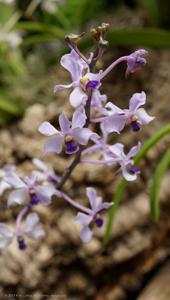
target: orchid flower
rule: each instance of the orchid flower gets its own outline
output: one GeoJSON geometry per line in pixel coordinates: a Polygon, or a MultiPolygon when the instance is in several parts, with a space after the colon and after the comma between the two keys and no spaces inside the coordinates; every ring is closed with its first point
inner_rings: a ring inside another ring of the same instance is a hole
{"type": "Polygon", "coordinates": [[[108,117],[100,118],[99,119],[103,124],[103,126],[107,132],[115,132],[120,133],[126,125],[130,126],[134,132],[136,132],[140,130],[141,125],[145,125],[151,122],[154,118],[154,117],[148,115],[144,108],[138,108],[146,103],[146,96],[145,92],[140,92],[142,93],[134,93],[130,100],[129,109],[121,109],[112,103],[110,102],[107,103],[106,108],[102,108],[101,112],[108,117]]]}
{"type": "Polygon", "coordinates": [[[13,230],[6,225],[7,224],[0,223],[0,249],[1,249],[5,248],[11,244],[15,236],[17,238],[18,244],[20,250],[24,250],[26,249],[26,245],[24,240],[24,236],[26,236],[33,240],[35,240],[43,236],[44,236],[45,232],[44,231],[38,223],[39,223],[39,218],[37,214],[35,213],[30,213],[27,217],[24,224],[23,230],[19,229],[16,229],[16,231],[13,230]]]}
{"type": "Polygon", "coordinates": [[[60,63],[66,70],[70,72],[72,83],[67,85],[63,84],[55,85],[54,89],[54,93],[55,92],[70,88],[74,88],[69,98],[70,102],[73,107],[77,107],[81,105],[81,104],[85,105],[88,98],[88,89],[92,88],[93,90],[92,100],[91,101],[93,106],[100,105],[100,103],[106,100],[106,95],[101,95],[99,91],[97,90],[100,86],[100,81],[96,78],[98,78],[98,74],[96,74],[90,73],[89,66],[76,52],[73,48],[69,54],[64,55],[61,59],[60,63]]]}
{"type": "Polygon", "coordinates": [[[124,152],[124,145],[120,143],[117,143],[113,145],[108,147],[110,153],[108,155],[108,159],[113,159],[115,163],[118,163],[122,172],[123,177],[128,181],[132,181],[136,179],[137,176],[140,172],[138,168],[134,166],[134,160],[132,159],[139,151],[141,147],[141,143],[139,141],[138,144],[136,146],[132,147],[130,151],[126,154],[124,152]]]}
{"type": "Polygon", "coordinates": [[[23,204],[25,199],[29,199],[30,205],[36,205],[40,203],[46,205],[50,204],[52,195],[57,193],[57,191],[52,184],[46,183],[42,185],[37,185],[36,182],[36,178],[33,174],[30,178],[26,176],[22,179],[14,173],[6,174],[5,181],[12,186],[15,190],[10,193],[8,197],[8,207],[15,203],[19,204],[23,204]]]}
{"type": "Polygon", "coordinates": [[[83,128],[83,125],[84,127],[86,121],[86,117],[84,109],[82,111],[82,106],[75,111],[73,115],[72,122],[69,121],[65,113],[62,113],[59,117],[59,123],[61,130],[62,131],[59,131],[53,126],[48,122],[44,122],[40,125],[39,130],[43,135],[50,137],[45,144],[45,152],[46,154],[50,152],[60,153],[62,151],[63,143],[65,143],[66,149],[66,154],[71,154],[76,153],[79,149],[78,145],[74,142],[76,142],[82,145],[86,145],[90,139],[96,138],[98,135],[94,133],[88,128],[83,128]]]}
{"type": "Polygon", "coordinates": [[[101,85],[101,80],[119,63],[125,61],[127,62],[127,66],[126,75],[134,72],[139,69],[146,64],[146,59],[141,56],[147,55],[147,51],[143,49],[138,50],[127,56],[124,56],[115,61],[108,67],[107,67],[105,71],[99,71],[99,73],[91,73],[89,69],[89,65],[78,55],[74,49],[72,48],[71,53],[67,54],[62,57],[60,62],[63,67],[70,72],[72,83],[67,85],[63,84],[55,85],[54,92],[59,91],[70,88],[73,88],[73,90],[69,97],[71,105],[74,107],[77,107],[82,104],[85,105],[88,98],[88,89],[91,88],[93,89],[92,100],[92,106],[96,107],[96,105],[100,107],[103,101],[105,102],[107,98],[106,95],[101,95],[98,89],[101,85]]]}
{"type": "Polygon", "coordinates": [[[94,188],[89,187],[87,188],[86,189],[86,194],[89,200],[91,208],[91,213],[90,211],[89,214],[87,214],[80,212],[79,211],[76,217],[76,221],[82,225],[83,225],[83,227],[80,233],[80,237],[81,239],[84,243],[88,243],[91,241],[92,237],[93,234],[91,229],[90,226],[92,223],[96,224],[97,227],[102,227],[103,223],[103,219],[100,217],[99,212],[104,209],[108,209],[113,204],[106,202],[102,203],[102,198],[97,196],[94,188]]]}

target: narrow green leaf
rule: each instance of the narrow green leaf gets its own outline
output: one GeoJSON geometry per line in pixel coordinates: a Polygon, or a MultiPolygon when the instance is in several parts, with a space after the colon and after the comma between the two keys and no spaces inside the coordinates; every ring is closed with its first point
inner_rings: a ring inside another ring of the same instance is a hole
{"type": "Polygon", "coordinates": [[[152,184],[151,189],[151,203],[150,201],[151,209],[151,215],[154,222],[157,222],[159,218],[159,193],[161,185],[162,179],[167,169],[170,164],[170,150],[168,150],[164,155],[157,167],[154,175],[152,184]]]}
{"type": "Polygon", "coordinates": [[[66,33],[61,29],[56,26],[39,22],[18,22],[15,26],[16,29],[21,29],[33,32],[38,32],[44,34],[51,34],[53,37],[53,39],[59,38],[63,39],[65,37],[66,33]]]}
{"type": "Polygon", "coordinates": [[[138,45],[143,47],[160,48],[170,48],[170,31],[161,29],[149,28],[146,28],[142,29],[119,29],[110,31],[107,36],[111,46],[117,45],[121,46],[125,46],[129,45],[130,46],[134,46],[138,45]]]}
{"type": "MultiPolygon", "coordinates": [[[[117,209],[119,206],[123,193],[128,184],[128,183],[126,180],[122,179],[118,186],[114,196],[113,198],[113,202],[114,204],[111,208],[109,212],[108,222],[107,223],[106,230],[104,238],[104,243],[106,244],[109,240],[109,239],[111,232],[114,219],[117,209]]],[[[137,155],[134,161],[135,165],[138,166],[140,162],[145,156],[149,150],[157,144],[162,138],[168,134],[170,134],[170,124],[168,124],[160,130],[158,131],[150,138],[148,140],[143,146],[140,151],[137,155]]]]}
{"type": "MultiPolygon", "coordinates": [[[[164,30],[162,29],[147,28],[143,29],[120,29],[112,30],[108,33],[107,38],[111,46],[138,46],[156,48],[170,48],[170,31],[164,30]]],[[[31,44],[31,37],[34,44],[35,43],[52,41],[57,39],[61,39],[63,40],[67,32],[56,26],[38,22],[18,22],[15,27],[21,29],[33,32],[39,33],[39,38],[37,39],[32,36],[27,38],[23,41],[23,45],[26,45],[30,37],[29,44],[31,44]],[[43,36],[42,38],[40,37],[41,33],[43,36]]],[[[92,40],[88,38],[88,39],[84,40],[81,44],[82,49],[89,48],[92,44],[92,40]]]]}
{"type": "Polygon", "coordinates": [[[51,42],[55,40],[57,40],[57,38],[54,38],[54,36],[50,34],[35,34],[37,35],[32,35],[27,37],[24,39],[23,40],[21,44],[22,47],[28,46],[36,44],[43,43],[51,42]]]}

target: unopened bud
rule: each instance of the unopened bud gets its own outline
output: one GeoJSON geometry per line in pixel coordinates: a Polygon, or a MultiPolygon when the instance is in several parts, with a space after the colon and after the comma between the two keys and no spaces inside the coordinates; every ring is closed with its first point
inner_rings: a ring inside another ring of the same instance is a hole
{"type": "Polygon", "coordinates": [[[85,32],[84,32],[80,34],[74,34],[72,33],[66,36],[65,39],[67,43],[73,45],[77,45],[77,44],[81,38],[85,35],[85,32]]]}

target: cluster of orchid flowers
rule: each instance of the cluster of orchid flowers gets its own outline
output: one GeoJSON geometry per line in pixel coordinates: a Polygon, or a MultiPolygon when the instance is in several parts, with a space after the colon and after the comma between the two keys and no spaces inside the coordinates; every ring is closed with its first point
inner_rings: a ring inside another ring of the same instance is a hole
{"type": "MultiPolygon", "coordinates": [[[[97,196],[95,189],[91,187],[86,187],[86,194],[89,200],[90,208],[87,208],[71,198],[62,189],[65,182],[70,176],[72,172],[79,163],[113,165],[118,167],[118,171],[122,172],[123,177],[128,181],[132,181],[136,179],[137,175],[140,171],[134,164],[134,156],[139,152],[141,145],[140,141],[126,154],[124,151],[124,145],[120,143],[113,144],[109,144],[109,139],[111,134],[120,134],[127,125],[134,132],[138,132],[142,126],[151,122],[155,118],[148,115],[142,106],[146,103],[146,96],[144,92],[137,93],[133,94],[129,102],[129,108],[123,109],[118,107],[111,102],[107,102],[107,95],[101,94],[100,89],[104,78],[115,66],[121,62],[127,62],[126,75],[134,72],[146,64],[145,57],[148,51],[141,49],[136,51],[129,55],[121,57],[112,63],[106,70],[95,73],[93,67],[97,60],[96,53],[91,53],[88,59],[78,50],[75,36],[71,35],[72,39],[69,39],[70,53],[65,55],[61,59],[61,64],[66,70],[70,72],[72,82],[69,84],[61,84],[54,87],[55,92],[72,88],[69,98],[70,103],[74,110],[72,120],[69,120],[67,116],[63,111],[59,117],[59,129],[56,129],[53,125],[46,121],[41,124],[39,128],[39,132],[47,137],[44,148],[45,154],[52,153],[60,154],[64,148],[65,154],[73,156],[73,160],[61,178],[57,176],[53,170],[49,170],[45,164],[39,159],[33,159],[33,163],[39,170],[33,171],[30,177],[22,176],[18,177],[14,166],[6,166],[1,177],[0,190],[1,196],[7,189],[9,194],[7,205],[9,207],[15,204],[23,206],[17,218],[15,230],[0,222],[0,249],[9,245],[15,236],[20,250],[25,250],[27,245],[25,239],[28,237],[34,240],[43,236],[45,233],[39,224],[39,218],[36,212],[32,212],[33,207],[40,205],[50,205],[53,196],[63,199],[79,211],[76,216],[76,221],[82,225],[80,236],[81,240],[86,243],[90,242],[92,238],[94,225],[100,228],[103,224],[103,220],[101,216],[101,210],[107,210],[114,203],[102,202],[102,198],[97,196]],[[96,123],[100,125],[101,135],[93,131],[96,123]],[[95,159],[90,157],[95,155],[95,159]]],[[[96,39],[99,45],[104,35],[103,34],[106,28],[105,25],[96,31],[96,39]]],[[[100,58],[101,52],[99,46],[97,53],[100,58]]]]}

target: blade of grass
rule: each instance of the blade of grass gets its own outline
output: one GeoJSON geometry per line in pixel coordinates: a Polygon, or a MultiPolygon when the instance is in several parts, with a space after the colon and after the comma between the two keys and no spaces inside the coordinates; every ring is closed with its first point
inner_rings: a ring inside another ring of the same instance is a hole
{"type": "Polygon", "coordinates": [[[169,48],[170,46],[170,31],[161,29],[147,28],[143,29],[121,29],[110,31],[108,34],[108,39],[110,43],[111,46],[116,45],[123,46],[127,46],[127,45],[131,46],[135,46],[137,45],[146,47],[161,48],[169,48]]]}
{"type": "Polygon", "coordinates": [[[52,25],[39,22],[18,22],[15,26],[16,29],[26,30],[32,32],[36,32],[44,34],[51,34],[51,35],[53,38],[53,40],[57,38],[63,39],[65,37],[66,33],[61,29],[57,27],[52,25]]]}
{"type": "Polygon", "coordinates": [[[153,178],[151,189],[151,202],[150,200],[151,212],[152,220],[155,222],[157,222],[159,218],[159,193],[161,185],[162,179],[167,169],[170,164],[170,150],[168,150],[164,155],[157,167],[153,178]]]}

